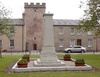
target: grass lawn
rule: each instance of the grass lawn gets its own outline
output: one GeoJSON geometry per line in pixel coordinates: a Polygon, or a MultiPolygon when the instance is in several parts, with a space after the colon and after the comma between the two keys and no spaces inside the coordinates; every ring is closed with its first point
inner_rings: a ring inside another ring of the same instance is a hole
{"type": "MultiPolygon", "coordinates": [[[[25,73],[21,74],[23,73],[17,74],[19,73],[13,74],[8,74],[4,73],[5,69],[12,63],[16,61],[20,58],[22,57],[20,56],[19,56],[15,55],[17,56],[13,55],[15,56],[10,55],[8,56],[3,56],[3,58],[0,58],[0,77],[100,77],[100,72],[86,71],[82,72],[84,71],[78,71],[74,72],[76,71],[71,72],[73,71],[69,72],[71,71],[61,72],[39,72],[27,73],[23,74],[25,73]]],[[[86,59],[85,60],[86,63],[99,69],[100,69],[100,54],[96,55],[98,54],[90,54],[92,55],[88,54],[76,54],[78,55],[74,54],[76,55],[71,55],[71,57],[75,59],[80,58],[86,59]]],[[[40,56],[38,55],[31,55],[32,58],[37,58],[40,56]]],[[[62,59],[64,55],[58,55],[59,58],[62,59]]]]}

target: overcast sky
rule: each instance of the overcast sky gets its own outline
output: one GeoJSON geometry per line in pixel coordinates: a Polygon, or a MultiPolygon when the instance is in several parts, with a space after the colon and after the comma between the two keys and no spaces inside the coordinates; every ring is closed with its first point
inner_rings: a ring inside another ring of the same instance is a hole
{"type": "Polygon", "coordinates": [[[30,2],[39,3],[46,3],[46,13],[48,13],[49,12],[54,14],[53,18],[56,19],[80,19],[83,15],[84,12],[82,11],[84,10],[79,8],[80,2],[81,1],[87,1],[85,0],[0,0],[4,6],[12,11],[12,18],[22,18],[22,14],[24,11],[24,4],[25,2],[32,3],[30,2]]]}

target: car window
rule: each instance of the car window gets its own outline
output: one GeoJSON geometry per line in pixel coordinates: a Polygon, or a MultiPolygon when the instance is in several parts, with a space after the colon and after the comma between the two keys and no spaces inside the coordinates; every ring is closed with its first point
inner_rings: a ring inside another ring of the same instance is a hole
{"type": "Polygon", "coordinates": [[[80,47],[73,47],[76,48],[82,48],[80,47]]]}
{"type": "Polygon", "coordinates": [[[82,47],[78,47],[76,48],[80,48],[82,47]]]}
{"type": "Polygon", "coordinates": [[[78,47],[73,47],[76,48],[78,47]]]}

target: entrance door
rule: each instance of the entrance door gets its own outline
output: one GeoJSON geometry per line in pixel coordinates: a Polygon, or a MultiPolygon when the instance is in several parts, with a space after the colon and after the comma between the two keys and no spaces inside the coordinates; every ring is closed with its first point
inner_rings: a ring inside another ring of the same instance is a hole
{"type": "Polygon", "coordinates": [[[79,46],[83,45],[81,43],[81,39],[77,39],[77,45],[81,45],[79,46]]]}
{"type": "Polygon", "coordinates": [[[37,50],[37,44],[33,44],[33,50],[37,50]]]}

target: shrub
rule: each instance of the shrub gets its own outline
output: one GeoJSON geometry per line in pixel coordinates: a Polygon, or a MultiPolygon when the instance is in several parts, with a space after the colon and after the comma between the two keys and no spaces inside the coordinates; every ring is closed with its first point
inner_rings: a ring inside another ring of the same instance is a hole
{"type": "Polygon", "coordinates": [[[76,59],[75,63],[76,62],[85,62],[84,59],[76,59]]]}
{"type": "Polygon", "coordinates": [[[27,60],[29,63],[30,59],[30,55],[28,54],[26,54],[22,56],[22,58],[27,60]]]}
{"type": "Polygon", "coordinates": [[[64,57],[70,57],[70,54],[65,54],[64,57]]]}
{"type": "Polygon", "coordinates": [[[19,60],[18,64],[19,63],[27,63],[27,60],[22,58],[23,59],[19,60]]]}
{"type": "Polygon", "coordinates": [[[25,54],[25,55],[22,56],[24,57],[29,57],[30,55],[29,54],[25,54]]]}

